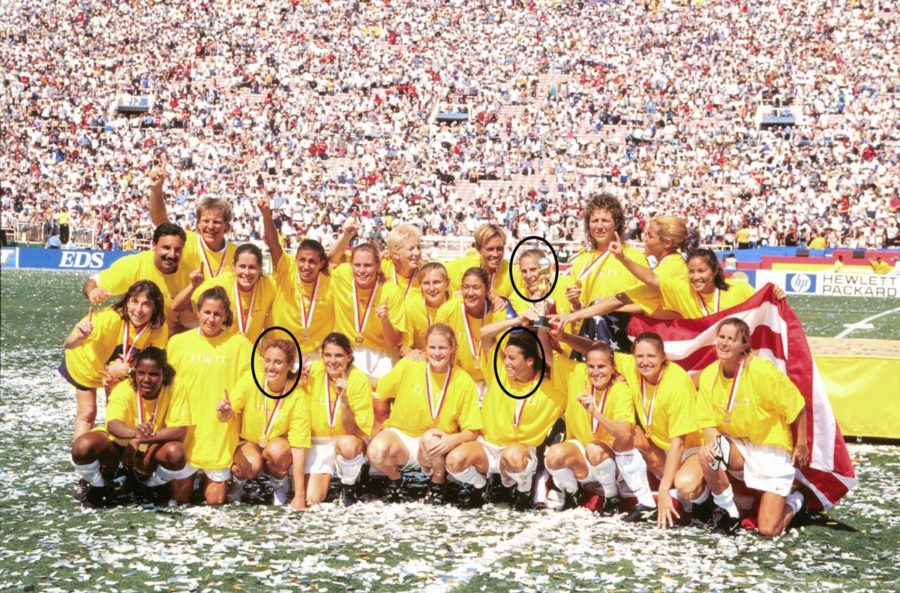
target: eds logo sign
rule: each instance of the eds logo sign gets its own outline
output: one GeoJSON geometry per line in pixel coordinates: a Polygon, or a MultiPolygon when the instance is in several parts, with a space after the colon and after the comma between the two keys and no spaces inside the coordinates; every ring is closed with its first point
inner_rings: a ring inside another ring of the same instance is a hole
{"type": "Polygon", "coordinates": [[[816,289],[816,278],[813,274],[797,273],[788,273],[786,276],[786,287],[787,291],[795,293],[815,293],[816,289]]]}

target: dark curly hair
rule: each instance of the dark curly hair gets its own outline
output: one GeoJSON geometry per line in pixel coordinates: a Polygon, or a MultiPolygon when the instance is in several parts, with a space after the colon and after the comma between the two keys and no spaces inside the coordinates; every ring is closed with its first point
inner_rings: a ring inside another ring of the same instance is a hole
{"type": "Polygon", "coordinates": [[[616,231],[624,241],[625,221],[625,215],[620,202],[616,197],[610,194],[603,193],[593,195],[589,198],[588,202],[583,211],[583,224],[585,237],[593,249],[598,248],[590,232],[589,223],[591,218],[595,211],[600,210],[607,210],[613,217],[616,231]]]}

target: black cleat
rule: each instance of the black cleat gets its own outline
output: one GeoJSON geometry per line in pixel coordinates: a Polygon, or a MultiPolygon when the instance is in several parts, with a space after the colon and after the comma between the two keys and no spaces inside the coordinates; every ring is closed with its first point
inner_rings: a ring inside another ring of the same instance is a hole
{"type": "Polygon", "coordinates": [[[347,507],[351,506],[357,502],[356,488],[355,484],[351,485],[343,484],[340,485],[339,502],[341,506],[347,507]]]}
{"type": "Polygon", "coordinates": [[[625,522],[630,523],[639,523],[649,521],[656,521],[657,517],[657,507],[650,507],[639,503],[632,508],[627,514],[624,519],[625,522]]]}
{"type": "Polygon", "coordinates": [[[424,500],[425,504],[440,506],[445,504],[445,498],[444,493],[445,491],[444,484],[440,484],[429,482],[427,491],[424,500]]]}
{"type": "Polygon", "coordinates": [[[112,487],[106,485],[98,487],[89,485],[84,497],[81,502],[83,507],[88,508],[103,508],[110,505],[114,493],[112,487]]]}
{"type": "Polygon", "coordinates": [[[385,490],[385,496],[386,502],[393,503],[398,503],[405,502],[404,489],[404,481],[402,477],[395,480],[388,480],[385,490]]]}
{"type": "Polygon", "coordinates": [[[83,502],[91,487],[87,481],[83,479],[79,479],[77,484],[75,488],[74,498],[79,502],[83,502]]]}
{"type": "Polygon", "coordinates": [[[608,498],[604,498],[604,504],[600,514],[611,516],[619,514],[622,501],[619,497],[612,496],[608,498]]]}
{"type": "Polygon", "coordinates": [[[724,509],[718,506],[714,506],[711,513],[711,518],[709,526],[713,534],[724,535],[735,535],[739,524],[739,520],[733,517],[724,509]]]}
{"type": "Polygon", "coordinates": [[[512,508],[517,511],[523,511],[533,509],[533,501],[531,491],[522,492],[517,489],[515,489],[512,494],[512,508]]]}
{"type": "Polygon", "coordinates": [[[459,490],[457,501],[458,508],[465,509],[472,509],[481,508],[484,503],[484,491],[476,488],[470,484],[462,484],[459,490]]]}
{"type": "Polygon", "coordinates": [[[711,495],[702,503],[694,503],[693,505],[691,514],[692,516],[690,524],[692,527],[703,528],[708,527],[711,519],[712,508],[713,506],[712,496],[711,495]]]}

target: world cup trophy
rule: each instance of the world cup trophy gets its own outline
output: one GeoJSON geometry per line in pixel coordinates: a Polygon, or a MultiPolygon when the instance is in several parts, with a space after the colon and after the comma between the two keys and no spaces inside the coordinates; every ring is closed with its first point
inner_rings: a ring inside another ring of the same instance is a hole
{"type": "Polygon", "coordinates": [[[552,286],[549,278],[553,272],[553,263],[548,257],[542,257],[538,263],[539,267],[537,285],[537,294],[542,300],[539,302],[535,303],[535,308],[540,316],[538,321],[532,327],[550,330],[550,324],[548,320],[548,315],[555,312],[555,306],[549,299],[549,294],[552,286]]]}

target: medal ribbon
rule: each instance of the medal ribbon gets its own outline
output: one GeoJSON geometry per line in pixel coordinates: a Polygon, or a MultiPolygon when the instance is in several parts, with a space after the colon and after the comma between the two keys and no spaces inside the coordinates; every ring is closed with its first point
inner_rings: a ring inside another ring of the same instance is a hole
{"type": "Polygon", "coordinates": [[[448,389],[452,368],[448,369],[441,391],[436,410],[434,406],[431,385],[431,380],[430,365],[426,365],[426,390],[430,414],[432,420],[436,420],[440,414],[448,389]]]}
{"type": "Polygon", "coordinates": [[[353,286],[353,294],[354,298],[353,302],[354,308],[354,320],[359,336],[362,336],[370,314],[377,286],[373,286],[372,291],[368,300],[362,321],[360,322],[358,289],[358,285],[354,279],[353,286]]]}
{"type": "MultiPolygon", "coordinates": [[[[404,298],[406,298],[410,291],[416,275],[416,270],[410,278],[408,284],[404,293],[404,298]]],[[[395,285],[400,286],[398,280],[398,276],[397,271],[395,266],[393,269],[393,281],[395,285]]]]}
{"type": "MultiPolygon", "coordinates": [[[[269,398],[264,395],[263,403],[264,419],[264,427],[262,437],[267,439],[272,428],[274,420],[277,415],[280,405],[285,398],[283,397],[277,400],[271,415],[268,414],[267,402],[269,398]]],[[[264,381],[263,391],[268,392],[267,381],[264,381]]],[[[287,389],[287,385],[286,383],[281,395],[283,396],[287,389]]]]}
{"type": "Polygon", "coordinates": [[[520,399],[516,401],[516,406],[514,414],[514,427],[518,429],[524,409],[526,402],[527,404],[528,399],[520,399]]]}
{"type": "MultiPolygon", "coordinates": [[[[610,385],[607,385],[603,392],[599,401],[597,408],[602,415],[605,405],[610,385]]],[[[599,420],[591,416],[592,424],[592,434],[596,433],[599,427],[599,420]]],[[[597,400],[597,390],[594,386],[592,393],[595,403],[597,400]]]]}
{"type": "Polygon", "coordinates": [[[604,264],[610,253],[608,249],[606,249],[599,255],[587,266],[577,275],[577,280],[581,280],[589,274],[593,269],[599,265],[601,269],[604,264]]]}
{"type": "Polygon", "coordinates": [[[720,309],[720,291],[717,287],[715,290],[715,307],[714,311],[710,312],[702,296],[699,292],[696,293],[702,309],[704,312],[705,316],[709,316],[714,313],[718,313],[720,309]]]}
{"type": "MultiPolygon", "coordinates": [[[[476,361],[478,360],[481,352],[481,342],[480,338],[476,341],[469,321],[469,317],[465,309],[465,303],[461,304],[462,313],[465,324],[466,335],[470,351],[473,357],[476,361]]],[[[486,319],[487,309],[487,303],[485,300],[482,320],[486,319]]]]}
{"type": "Polygon", "coordinates": [[[251,294],[251,298],[247,313],[246,320],[243,315],[243,309],[240,290],[239,289],[237,280],[235,280],[234,289],[235,299],[239,329],[245,336],[249,328],[253,305],[254,305],[256,289],[255,286],[251,294]]]}
{"type": "Polygon", "coordinates": [[[130,362],[136,348],[137,342],[149,326],[149,323],[144,324],[140,330],[135,336],[133,342],[132,340],[129,346],[130,328],[132,324],[130,321],[126,321],[123,332],[123,336],[122,353],[123,361],[127,363],[130,362]]]}
{"type": "Polygon", "coordinates": [[[334,399],[334,403],[332,404],[330,392],[330,380],[326,373],[325,378],[325,401],[329,425],[332,429],[335,425],[336,419],[336,414],[340,397],[334,399]]]}
{"type": "Polygon", "coordinates": [[[301,323],[304,330],[310,330],[317,298],[320,277],[317,275],[312,294],[309,309],[306,310],[301,281],[301,287],[299,296],[301,316],[301,323]]]}
{"type": "Polygon", "coordinates": [[[647,403],[646,382],[643,376],[641,376],[642,410],[642,413],[644,417],[645,427],[648,431],[652,424],[655,401],[663,376],[664,370],[660,375],[659,380],[651,396],[650,405],[648,410],[647,403]]]}
{"type": "Polygon", "coordinates": [[[200,252],[204,262],[208,275],[206,277],[211,278],[217,277],[221,272],[223,268],[227,253],[227,238],[225,241],[225,246],[222,251],[222,258],[218,267],[217,271],[213,274],[211,264],[206,247],[199,233],[197,237],[200,252]]]}
{"type": "Polygon", "coordinates": [[[726,415],[730,415],[735,405],[738,386],[742,373],[744,362],[743,357],[739,363],[735,373],[726,408],[726,415]]]}

